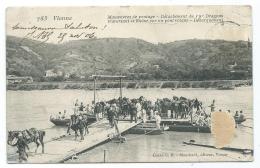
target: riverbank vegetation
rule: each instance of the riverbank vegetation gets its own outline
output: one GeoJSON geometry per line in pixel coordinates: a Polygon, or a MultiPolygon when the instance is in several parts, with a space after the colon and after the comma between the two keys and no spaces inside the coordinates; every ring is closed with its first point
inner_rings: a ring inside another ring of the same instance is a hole
{"type": "MultiPolygon", "coordinates": [[[[220,86],[231,85],[236,87],[245,86],[252,86],[252,80],[215,80],[213,81],[123,81],[122,83],[122,87],[125,88],[129,89],[152,88],[162,88],[160,89],[169,88],[173,89],[182,88],[216,88],[220,86]]],[[[64,89],[74,89],[93,90],[93,82],[34,82],[36,83],[26,84],[11,84],[7,85],[7,90],[41,90],[64,89]]],[[[99,91],[100,90],[115,88],[120,88],[120,86],[119,82],[113,81],[114,82],[108,81],[101,81],[96,83],[96,87],[99,91]]]]}

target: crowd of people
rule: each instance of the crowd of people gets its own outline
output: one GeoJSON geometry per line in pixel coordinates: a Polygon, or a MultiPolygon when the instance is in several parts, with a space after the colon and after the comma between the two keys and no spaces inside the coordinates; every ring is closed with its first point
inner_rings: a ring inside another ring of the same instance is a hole
{"type": "Polygon", "coordinates": [[[234,117],[234,118],[236,125],[241,122],[245,121],[246,119],[244,115],[242,110],[238,111],[235,111],[235,113],[231,112],[231,110],[223,111],[220,108],[218,111],[214,110],[216,109],[215,100],[213,100],[209,107],[210,107],[210,113],[206,113],[205,111],[197,110],[193,116],[194,116],[194,121],[196,125],[203,126],[211,126],[211,115],[213,112],[225,112],[229,114],[230,116],[234,117]]]}
{"type": "MultiPolygon", "coordinates": [[[[79,116],[83,114],[88,114],[88,116],[95,117],[97,121],[103,118],[107,118],[111,127],[114,127],[114,122],[119,119],[130,119],[130,122],[137,122],[137,120],[142,120],[144,123],[148,120],[152,120],[161,121],[161,117],[165,118],[178,119],[187,119],[192,120],[193,125],[206,126],[211,126],[211,112],[215,112],[216,107],[214,99],[208,107],[210,108],[210,112],[206,112],[206,110],[203,106],[202,102],[197,99],[190,99],[180,96],[182,97],[173,96],[172,99],[167,98],[159,99],[155,101],[151,101],[146,99],[145,97],[141,96],[141,97],[132,99],[124,97],[123,98],[113,99],[106,101],[93,102],[89,104],[84,105],[84,103],[77,100],[75,101],[73,110],[74,114],[79,116]]],[[[235,119],[240,119],[244,118],[243,112],[241,110],[240,113],[237,110],[234,116],[235,119]]],[[[62,119],[69,117],[64,109],[63,115],[60,111],[57,118],[62,119]]],[[[231,113],[229,109],[227,112],[231,113]]]]}
{"type": "MultiPolygon", "coordinates": [[[[152,120],[160,121],[161,117],[168,118],[172,118],[179,119],[177,118],[186,119],[190,116],[191,112],[194,108],[198,111],[202,109],[202,103],[196,99],[188,99],[184,97],[179,97],[175,96],[171,99],[168,98],[158,99],[154,101],[147,100],[145,97],[141,96],[141,97],[132,99],[124,97],[123,98],[113,99],[106,101],[93,102],[85,105],[77,99],[74,104],[73,109],[73,114],[79,116],[83,114],[88,114],[88,116],[95,117],[97,121],[105,117],[107,118],[112,128],[114,125],[114,121],[118,119],[126,119],[126,118],[130,119],[130,122],[137,122],[137,120],[141,120],[145,123],[148,120],[152,120]]],[[[64,112],[59,112],[56,116],[57,119],[65,119],[70,117],[70,116],[65,109],[64,112]]]]}

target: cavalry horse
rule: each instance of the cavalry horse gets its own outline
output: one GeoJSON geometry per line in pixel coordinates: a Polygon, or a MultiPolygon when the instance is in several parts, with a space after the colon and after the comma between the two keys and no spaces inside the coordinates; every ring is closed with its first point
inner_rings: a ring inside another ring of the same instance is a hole
{"type": "Polygon", "coordinates": [[[174,116],[176,119],[180,117],[179,116],[182,118],[187,118],[187,117],[193,108],[198,108],[201,106],[197,100],[191,100],[184,97],[180,97],[180,98],[174,96],[172,100],[165,98],[159,101],[160,108],[162,113],[167,114],[168,110],[172,111],[171,112],[171,114],[172,118],[174,113],[175,114],[174,116]]]}
{"type": "Polygon", "coordinates": [[[20,163],[22,160],[27,160],[28,156],[25,150],[21,149],[21,146],[19,145],[22,145],[28,149],[29,150],[28,144],[32,143],[32,142],[36,143],[37,147],[36,145],[35,153],[37,153],[38,148],[40,145],[41,144],[42,149],[42,153],[44,153],[44,144],[43,140],[45,135],[45,131],[34,129],[36,128],[30,128],[29,130],[17,131],[8,131],[8,137],[7,144],[11,146],[17,146],[19,155],[19,159],[20,163]],[[19,141],[23,141],[24,144],[19,143],[19,141]]]}
{"type": "Polygon", "coordinates": [[[87,134],[85,133],[89,133],[88,128],[87,116],[84,114],[82,115],[78,115],[80,116],[75,115],[71,115],[71,120],[67,130],[67,133],[70,134],[70,129],[72,129],[75,133],[75,140],[77,139],[78,135],[78,131],[80,132],[81,140],[84,140],[84,136],[87,134]],[[83,134],[84,131],[84,135],[83,134]]]}

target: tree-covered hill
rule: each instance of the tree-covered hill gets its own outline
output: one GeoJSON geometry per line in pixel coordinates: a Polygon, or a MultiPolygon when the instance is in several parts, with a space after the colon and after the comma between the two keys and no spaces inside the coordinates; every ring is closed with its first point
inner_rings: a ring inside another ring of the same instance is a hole
{"type": "Polygon", "coordinates": [[[194,39],[190,40],[185,40],[168,43],[163,43],[155,44],[147,42],[143,40],[132,38],[107,38],[83,40],[71,41],[61,44],[40,43],[36,41],[9,36],[7,36],[6,46],[7,48],[7,75],[32,76],[36,79],[41,79],[45,74],[45,70],[53,69],[56,71],[61,71],[65,74],[72,74],[75,76],[88,76],[96,72],[98,74],[122,74],[126,75],[131,79],[147,79],[180,80],[197,80],[220,79],[242,79],[251,78],[252,62],[252,52],[251,43],[246,41],[201,40],[194,39]]]}

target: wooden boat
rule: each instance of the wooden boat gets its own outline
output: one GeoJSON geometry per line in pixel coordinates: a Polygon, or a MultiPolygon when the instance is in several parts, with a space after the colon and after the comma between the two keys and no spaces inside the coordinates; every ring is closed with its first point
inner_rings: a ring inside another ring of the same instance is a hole
{"type": "Polygon", "coordinates": [[[129,134],[139,134],[154,135],[159,135],[163,133],[164,131],[170,129],[166,126],[162,126],[160,129],[156,128],[156,125],[151,123],[142,123],[138,125],[128,131],[129,134]]]}
{"type": "MultiPolygon", "coordinates": [[[[187,124],[178,124],[180,123],[176,124],[169,125],[169,129],[170,131],[185,132],[194,132],[207,133],[211,133],[211,130],[209,126],[200,126],[192,125],[189,123],[190,124],[185,123],[187,124]]],[[[247,120],[244,117],[243,119],[239,118],[234,118],[236,123],[239,124],[240,124],[245,121],[247,120]]]]}
{"type": "Polygon", "coordinates": [[[246,121],[246,118],[240,118],[234,117],[236,124],[240,124],[245,121],[246,121]]]}
{"type": "Polygon", "coordinates": [[[170,131],[185,132],[192,132],[207,133],[211,133],[211,131],[210,127],[206,126],[197,126],[193,125],[189,124],[191,125],[170,125],[169,128],[170,131]]]}
{"type": "MultiPolygon", "coordinates": [[[[107,78],[117,79],[121,80],[119,81],[120,89],[120,96],[122,99],[122,78],[124,78],[127,76],[117,76],[101,75],[92,75],[91,77],[93,78],[94,84],[94,89],[93,87],[94,95],[94,104],[96,104],[96,90],[99,90],[96,87],[96,82],[97,78],[104,78],[108,79],[107,78]]],[[[50,117],[50,121],[54,124],[58,126],[67,126],[69,123],[70,119],[57,119],[50,117]]],[[[88,124],[90,124],[96,121],[96,117],[95,114],[91,113],[93,114],[87,114],[88,124]]]]}
{"type": "Polygon", "coordinates": [[[70,121],[70,119],[62,119],[50,118],[50,120],[54,125],[59,126],[68,126],[70,121]]]}
{"type": "MultiPolygon", "coordinates": [[[[70,119],[66,118],[68,119],[60,119],[52,118],[51,116],[50,120],[54,125],[59,126],[68,126],[70,121],[70,119]]],[[[96,119],[95,115],[89,114],[87,114],[87,119],[89,124],[90,124],[96,121],[96,119]]]]}

